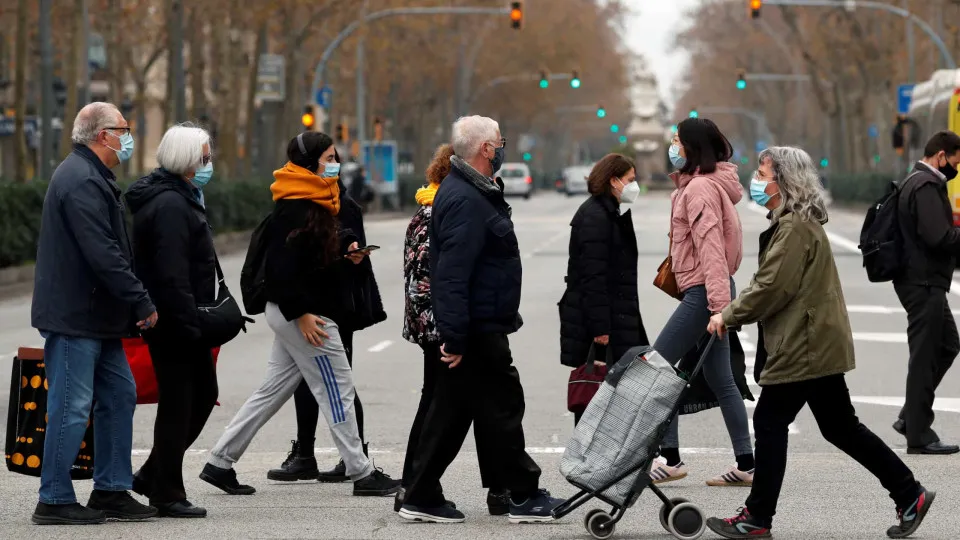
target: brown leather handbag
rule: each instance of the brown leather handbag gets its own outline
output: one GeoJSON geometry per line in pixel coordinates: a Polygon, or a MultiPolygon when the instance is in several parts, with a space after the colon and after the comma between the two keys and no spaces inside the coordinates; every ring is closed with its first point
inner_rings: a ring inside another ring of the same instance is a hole
{"type": "Polygon", "coordinates": [[[682,299],[683,296],[679,290],[675,275],[672,269],[672,258],[669,254],[658,268],[657,274],[653,282],[654,286],[660,289],[668,295],[677,299],[682,299]]]}

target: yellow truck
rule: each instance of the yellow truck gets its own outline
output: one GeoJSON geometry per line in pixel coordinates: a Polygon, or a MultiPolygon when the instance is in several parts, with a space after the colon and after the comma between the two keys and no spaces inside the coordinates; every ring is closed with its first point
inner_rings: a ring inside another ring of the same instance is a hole
{"type": "MultiPolygon", "coordinates": [[[[930,79],[916,85],[913,90],[908,116],[916,122],[920,131],[920,140],[924,141],[935,132],[948,129],[956,133],[960,133],[960,69],[952,70],[937,70],[930,79]]],[[[955,178],[948,182],[948,188],[955,224],[960,226],[960,178],[955,178]]],[[[915,159],[920,156],[907,156],[915,159]]]]}

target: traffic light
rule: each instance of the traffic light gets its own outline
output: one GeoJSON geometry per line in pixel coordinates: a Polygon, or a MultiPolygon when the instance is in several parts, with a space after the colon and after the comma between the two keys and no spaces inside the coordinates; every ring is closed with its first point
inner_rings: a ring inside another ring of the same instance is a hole
{"type": "Polygon", "coordinates": [[[671,124],[671,133],[677,133],[678,129],[677,124],[673,124],[672,126],[671,124]]]}
{"type": "Polygon", "coordinates": [[[697,110],[696,109],[692,109],[689,113],[689,117],[692,118],[698,118],[699,116],[699,114],[697,110]]]}
{"type": "Polygon", "coordinates": [[[743,90],[746,88],[747,84],[745,77],[745,71],[741,68],[738,72],[738,79],[736,84],[737,90],[743,90]]]}
{"type": "Polygon", "coordinates": [[[625,135],[621,135],[619,138],[620,145],[621,144],[626,144],[628,139],[625,135]]]}
{"type": "Polygon", "coordinates": [[[531,161],[532,157],[532,154],[528,152],[524,152],[522,157],[524,161],[528,162],[531,161]]]}
{"type": "Polygon", "coordinates": [[[762,5],[762,0],[750,0],[749,4],[750,10],[750,14],[751,18],[755,19],[759,18],[762,5]]]}
{"type": "Polygon", "coordinates": [[[523,1],[514,1],[510,3],[510,12],[509,14],[511,22],[511,28],[516,29],[521,29],[523,21],[523,1]]]}
{"type": "Polygon", "coordinates": [[[539,84],[540,88],[544,89],[548,88],[549,84],[549,80],[546,71],[542,70],[540,72],[540,80],[539,84]]]}
{"type": "Polygon", "coordinates": [[[301,121],[304,131],[313,131],[315,127],[315,114],[314,105],[309,104],[304,106],[304,111],[301,118],[301,121]]]}
{"type": "Polygon", "coordinates": [[[820,160],[820,164],[821,168],[825,168],[828,167],[829,163],[829,162],[828,158],[825,157],[820,160]]]}
{"type": "Polygon", "coordinates": [[[611,132],[614,133],[618,133],[620,128],[618,124],[611,124],[610,129],[611,132]]]}
{"type": "Polygon", "coordinates": [[[572,74],[572,78],[570,84],[571,87],[575,89],[580,87],[581,85],[581,81],[579,77],[579,75],[577,71],[573,71],[572,74]]]}
{"type": "Polygon", "coordinates": [[[349,142],[349,132],[348,125],[344,122],[336,125],[336,130],[335,134],[338,141],[342,143],[346,143],[349,142]]]}
{"type": "Polygon", "coordinates": [[[603,106],[599,105],[596,113],[598,118],[603,118],[606,116],[606,112],[603,106]]]}
{"type": "Polygon", "coordinates": [[[383,141],[383,125],[382,121],[379,117],[375,117],[374,122],[374,141],[383,141]]]}

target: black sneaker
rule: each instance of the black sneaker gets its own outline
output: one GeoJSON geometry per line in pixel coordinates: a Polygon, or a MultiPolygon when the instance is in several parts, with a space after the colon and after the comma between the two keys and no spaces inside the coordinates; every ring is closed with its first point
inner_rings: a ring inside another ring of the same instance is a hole
{"type": "Polygon", "coordinates": [[[145,479],[141,474],[141,471],[138,470],[133,476],[132,486],[132,490],[139,495],[145,497],[150,497],[150,487],[148,483],[145,479]]]}
{"type": "Polygon", "coordinates": [[[301,480],[314,480],[318,478],[319,474],[318,465],[316,459],[313,455],[303,456],[300,453],[300,444],[296,441],[292,441],[292,448],[286,459],[278,469],[273,469],[268,471],[267,476],[269,480],[289,482],[301,480]]]}
{"type": "Polygon", "coordinates": [[[317,475],[317,480],[322,483],[338,483],[345,482],[350,480],[346,473],[346,467],[342,458],[334,468],[326,471],[319,471],[317,475]]]}
{"type": "Polygon", "coordinates": [[[432,508],[427,508],[404,504],[399,511],[399,516],[403,519],[410,521],[436,523],[461,523],[465,521],[465,515],[454,506],[448,505],[432,508]]]}
{"type": "Polygon", "coordinates": [[[487,504],[490,515],[497,516],[508,515],[510,508],[510,494],[508,490],[489,489],[487,496],[487,504]]]}
{"type": "Polygon", "coordinates": [[[88,508],[104,512],[107,520],[122,521],[140,521],[152,518],[157,516],[158,510],[154,507],[142,504],[135,499],[126,491],[108,491],[94,490],[91,494],[87,504],[88,508]]]}
{"type": "Polygon", "coordinates": [[[105,513],[99,510],[90,509],[77,503],[57,505],[47,504],[40,502],[37,506],[34,513],[31,518],[32,522],[38,525],[80,525],[101,524],[106,521],[105,513]]]}
{"type": "Polygon", "coordinates": [[[712,517],[707,520],[707,526],[715,533],[727,539],[738,539],[771,538],[770,527],[757,518],[751,516],[747,508],[744,507],[739,510],[738,515],[731,518],[723,519],[712,517]]]}
{"type": "Polygon", "coordinates": [[[205,518],[207,515],[207,509],[195,506],[187,500],[183,500],[162,504],[156,504],[160,517],[177,518],[205,518]]]}
{"type": "Polygon", "coordinates": [[[257,491],[252,486],[240,484],[237,479],[236,473],[234,469],[224,469],[207,463],[204,467],[199,477],[203,480],[231,495],[252,495],[257,491]]]}
{"type": "Polygon", "coordinates": [[[936,496],[936,492],[928,491],[921,486],[919,497],[906,509],[898,509],[898,514],[899,524],[890,527],[887,532],[888,537],[893,538],[904,538],[908,537],[916,531],[919,527],[927,513],[936,496]]]}
{"type": "Polygon", "coordinates": [[[379,469],[374,469],[370,475],[354,482],[353,496],[388,496],[397,493],[401,488],[401,480],[395,480],[385,474],[379,469]]]}
{"type": "MultiPolygon", "coordinates": [[[[403,505],[406,493],[406,488],[401,487],[396,493],[394,504],[394,512],[399,512],[403,505]]],[[[456,504],[450,500],[446,500],[445,505],[450,507],[456,509],[456,504]]]]}
{"type": "Polygon", "coordinates": [[[514,524],[529,523],[549,522],[554,520],[553,509],[563,503],[564,500],[551,497],[550,493],[544,489],[540,489],[535,494],[524,501],[516,502],[511,496],[509,511],[509,521],[514,524]]]}

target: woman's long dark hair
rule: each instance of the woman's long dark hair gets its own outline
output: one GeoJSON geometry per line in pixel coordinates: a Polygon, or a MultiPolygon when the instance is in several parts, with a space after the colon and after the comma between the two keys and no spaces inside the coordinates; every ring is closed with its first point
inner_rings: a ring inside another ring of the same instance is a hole
{"type": "Polygon", "coordinates": [[[732,146],[714,122],[704,118],[688,118],[678,124],[678,136],[685,150],[686,164],[680,169],[681,173],[693,175],[698,171],[703,174],[709,174],[715,172],[718,164],[729,160],[733,154],[732,146]]]}
{"type": "MultiPolygon", "coordinates": [[[[339,230],[339,224],[337,218],[324,207],[316,204],[311,207],[307,215],[307,222],[303,228],[292,231],[287,240],[293,240],[302,233],[309,236],[308,243],[317,247],[317,257],[321,265],[327,265],[337,260],[340,251],[339,230]]],[[[291,140],[287,149],[287,156],[289,161],[316,174],[319,169],[319,161],[322,154],[333,144],[333,140],[326,134],[317,132],[304,132],[291,140]],[[301,142],[305,151],[301,151],[301,142]]],[[[335,159],[339,164],[340,160],[335,148],[335,159]]]]}

